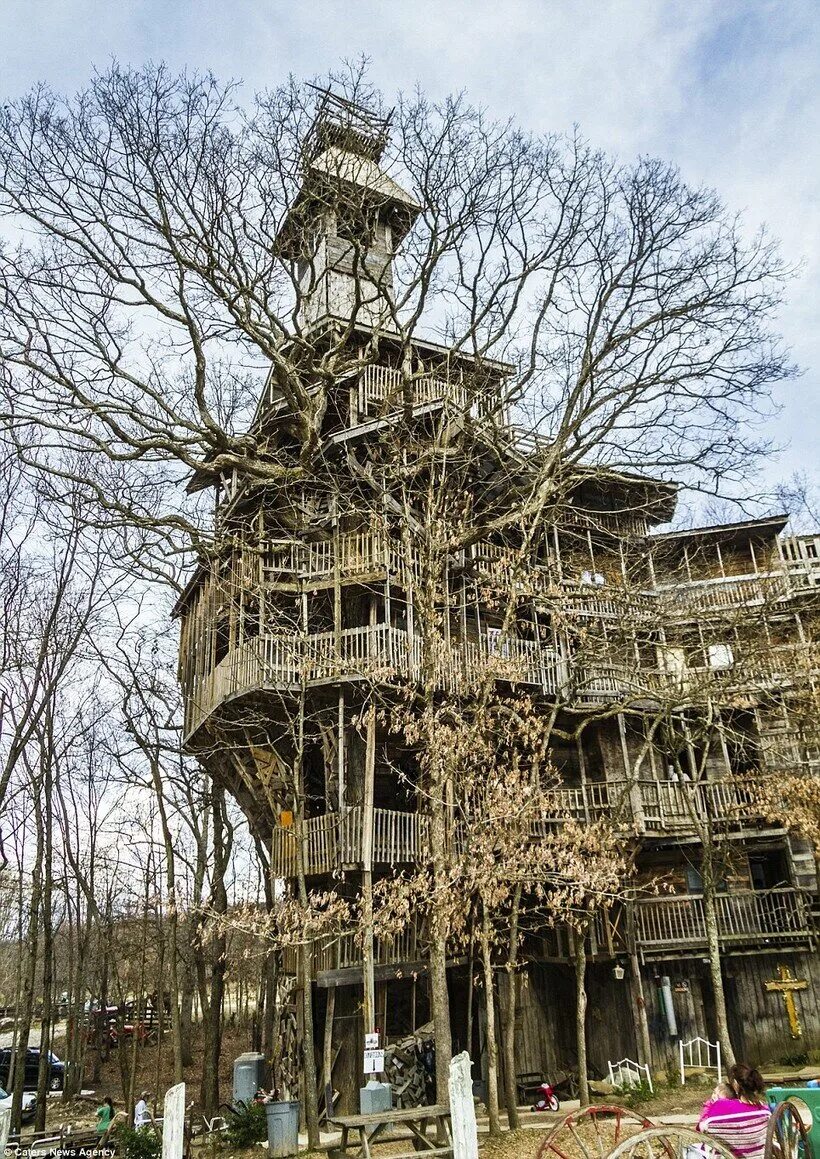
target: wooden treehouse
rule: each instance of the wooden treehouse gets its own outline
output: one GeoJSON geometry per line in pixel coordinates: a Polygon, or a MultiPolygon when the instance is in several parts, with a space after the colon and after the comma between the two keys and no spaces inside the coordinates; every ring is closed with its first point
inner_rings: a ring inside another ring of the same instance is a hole
{"type": "MultiPolygon", "coordinates": [[[[637,848],[635,876],[665,880],[664,891],[609,910],[590,930],[589,1034],[591,1062],[603,1071],[608,1059],[635,1055],[644,1017],[657,1066],[675,1044],[660,996],[661,979],[671,979],[678,1034],[714,1036],[714,1007],[708,976],[700,845],[707,830],[727,853],[716,905],[732,1028],[740,1055],[777,1058],[790,1042],[778,995],[764,988],[780,966],[820,983],[813,919],[817,888],[813,850],[761,805],[753,786],[788,773],[817,776],[820,754],[806,721],[817,690],[816,604],[820,587],[820,537],[784,537],[787,516],[679,532],[658,531],[675,513],[675,487],[638,476],[575,475],[527,547],[525,571],[509,564],[520,545],[512,531],[451,550],[436,595],[442,638],[433,663],[423,649],[419,592],[426,565],[419,536],[408,535],[403,497],[382,484],[397,422],[417,449],[449,421],[482,447],[483,486],[491,491],[496,472],[506,488],[544,448],[509,422],[503,394],[514,367],[405,334],[396,321],[397,257],[421,207],[381,166],[389,126],[341,102],[326,100],[305,148],[303,185],[278,235],[279,256],[293,274],[298,317],[295,341],[308,368],[296,385],[277,367],[263,388],[253,430],[273,461],[298,464],[305,437],[317,447],[316,471],[273,484],[254,475],[201,473],[191,485],[216,491],[215,550],[201,562],[179,601],[185,742],[235,795],[270,852],[272,874],[292,885],[301,865],[308,887],[332,886],[354,899],[363,882],[429,860],[429,824],[414,758],[383,725],[371,705],[424,678],[443,689],[466,686],[491,656],[499,660],[498,679],[524,689],[563,720],[591,719],[578,744],[555,743],[551,757],[562,784],[550,790],[532,841],[567,821],[608,817],[637,848]],[[645,723],[662,703],[672,703],[685,749],[683,773],[645,723]],[[516,604],[512,630],[504,630],[497,593],[516,604]],[[699,723],[707,706],[718,723],[705,739],[699,723]]],[[[550,1073],[572,1061],[570,935],[560,928],[527,934],[517,1053],[521,1071],[550,1073]]],[[[359,1086],[363,953],[352,932],[320,942],[313,954],[317,1050],[323,1039],[341,1051],[334,1084],[359,1086]]],[[[402,1037],[429,1019],[424,927],[416,924],[373,950],[376,1021],[389,1040],[402,1037]]],[[[454,953],[449,970],[454,1046],[481,1058],[481,1014],[467,1018],[467,964],[454,953]]],[[[820,986],[801,994],[803,1043],[820,1046],[820,986]]]]}

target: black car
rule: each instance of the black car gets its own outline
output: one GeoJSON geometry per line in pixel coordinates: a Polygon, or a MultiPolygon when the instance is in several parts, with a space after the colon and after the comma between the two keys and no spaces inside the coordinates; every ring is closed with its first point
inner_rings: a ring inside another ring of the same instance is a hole
{"type": "MultiPolygon", "coordinates": [[[[40,1061],[40,1048],[29,1047],[26,1054],[23,1090],[28,1091],[36,1091],[38,1083],[38,1077],[40,1061]]],[[[50,1064],[48,1085],[50,1090],[59,1091],[63,1089],[65,1076],[65,1064],[51,1051],[49,1055],[50,1064]]],[[[0,1087],[7,1089],[11,1060],[11,1048],[0,1049],[0,1087]]]]}

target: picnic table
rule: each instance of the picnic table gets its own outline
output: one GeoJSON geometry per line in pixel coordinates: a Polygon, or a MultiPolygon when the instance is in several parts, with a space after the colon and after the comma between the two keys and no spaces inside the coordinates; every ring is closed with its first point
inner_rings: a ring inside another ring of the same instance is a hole
{"type": "Polygon", "coordinates": [[[395,1142],[395,1137],[388,1139],[382,1137],[389,1127],[400,1125],[409,1128],[413,1150],[390,1158],[395,1159],[415,1159],[420,1154],[427,1157],[436,1156],[446,1159],[452,1159],[453,1151],[449,1108],[442,1105],[432,1105],[396,1109],[370,1114],[344,1115],[330,1115],[327,1123],[340,1129],[342,1137],[340,1146],[329,1150],[329,1159],[372,1159],[371,1147],[380,1143],[395,1142]],[[427,1137],[427,1128],[432,1122],[436,1127],[436,1140],[445,1139],[444,1145],[427,1137]]]}

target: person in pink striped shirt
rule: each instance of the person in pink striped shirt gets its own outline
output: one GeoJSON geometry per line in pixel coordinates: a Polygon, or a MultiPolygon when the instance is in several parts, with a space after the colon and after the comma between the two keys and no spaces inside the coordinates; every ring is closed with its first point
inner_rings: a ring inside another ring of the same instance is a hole
{"type": "Polygon", "coordinates": [[[758,1070],[744,1063],[737,1063],[729,1069],[726,1084],[722,1084],[703,1108],[696,1129],[714,1136],[726,1145],[741,1159],[763,1159],[768,1121],[772,1112],[765,1101],[765,1086],[758,1070]]]}

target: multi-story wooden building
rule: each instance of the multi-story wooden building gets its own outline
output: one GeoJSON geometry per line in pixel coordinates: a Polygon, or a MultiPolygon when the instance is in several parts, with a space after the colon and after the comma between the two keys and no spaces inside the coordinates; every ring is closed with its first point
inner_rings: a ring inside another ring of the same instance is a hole
{"type": "MultiPolygon", "coordinates": [[[[816,722],[816,605],[820,589],[820,538],[786,536],[786,516],[680,531],[658,531],[675,513],[675,487],[649,479],[591,470],[574,476],[527,543],[524,573],[510,574],[510,552],[523,550],[514,525],[449,553],[438,592],[442,643],[434,679],[445,689],[501,647],[514,665],[513,682],[568,720],[587,722],[576,743],[554,742],[551,761],[563,780],[543,825],[608,816],[635,853],[635,880],[664,881],[661,890],[601,913],[590,934],[588,1033],[592,1065],[641,1053],[650,1037],[653,1066],[661,1067],[678,1037],[715,1036],[701,872],[704,839],[718,851],[717,919],[731,1032],[738,1054],[769,1061],[820,1046],[820,970],[815,950],[817,869],[812,848],[759,801],[755,786],[784,772],[820,777],[816,722]],[[800,1028],[787,1019],[782,993],[765,987],[788,972],[808,985],[796,993],[800,1028]],[[487,585],[516,603],[507,623],[487,585]]],[[[493,454],[482,465],[484,488],[502,472],[506,490],[540,448],[508,422],[498,400],[512,367],[399,333],[392,315],[394,257],[421,207],[379,168],[387,126],[329,100],[321,109],[306,151],[304,186],[279,236],[281,257],[295,269],[301,342],[320,352],[345,337],[343,368],[320,383],[325,402],[318,423],[321,469],[278,484],[215,475],[195,482],[216,487],[217,552],[194,575],[179,603],[186,742],[235,794],[269,849],[276,877],[292,882],[301,859],[306,884],[356,895],[364,874],[380,876],[428,859],[428,823],[412,760],[366,708],[376,694],[421,679],[418,538],[406,534],[406,511],[386,483],[399,429],[421,447],[444,415],[471,414],[493,454]]],[[[528,985],[520,991],[517,1051],[520,1071],[551,1073],[574,1058],[569,932],[556,928],[524,941],[528,985]]],[[[333,1011],[332,1035],[354,1087],[361,1044],[362,952],[352,933],[318,946],[314,958],[318,1046],[327,1008],[333,1011]]],[[[377,1023],[391,1040],[429,1019],[424,932],[411,925],[391,943],[374,945],[377,1023]]],[[[254,422],[279,462],[299,457],[299,437],[287,392],[272,374],[254,422]]],[[[450,967],[454,1042],[480,1054],[481,1018],[467,1016],[466,965],[455,959],[450,967]]]]}

